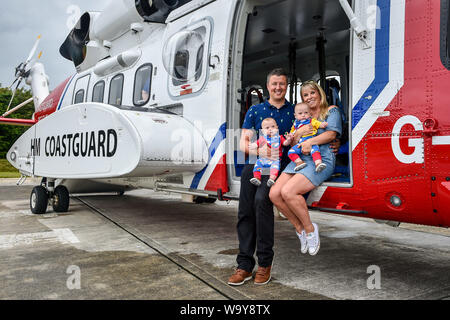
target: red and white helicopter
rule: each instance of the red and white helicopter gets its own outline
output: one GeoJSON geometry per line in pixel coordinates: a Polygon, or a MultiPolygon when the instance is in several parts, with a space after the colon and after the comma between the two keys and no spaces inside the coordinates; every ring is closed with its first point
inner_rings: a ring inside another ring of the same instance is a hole
{"type": "Polygon", "coordinates": [[[348,149],[338,156],[342,160],[331,179],[309,194],[307,201],[310,206],[323,211],[385,220],[446,227],[450,227],[450,114],[446,105],[450,97],[448,86],[450,82],[450,0],[363,0],[359,1],[255,0],[123,0],[113,1],[101,12],[86,12],[59,49],[62,55],[74,62],[77,72],[49,93],[47,76],[41,63],[36,63],[30,68],[30,58],[16,71],[17,81],[24,79],[31,85],[36,110],[31,120],[0,118],[0,123],[32,125],[9,150],[6,159],[24,175],[44,177],[42,184],[34,188],[31,197],[31,210],[36,213],[44,213],[51,198],[55,211],[67,211],[70,193],[116,190],[141,187],[189,194],[209,201],[238,198],[240,171],[246,159],[239,149],[239,130],[247,107],[263,98],[266,74],[275,67],[284,67],[290,71],[289,98],[294,103],[300,82],[311,79],[318,80],[325,88],[332,103],[338,104],[348,129],[348,149]]]}

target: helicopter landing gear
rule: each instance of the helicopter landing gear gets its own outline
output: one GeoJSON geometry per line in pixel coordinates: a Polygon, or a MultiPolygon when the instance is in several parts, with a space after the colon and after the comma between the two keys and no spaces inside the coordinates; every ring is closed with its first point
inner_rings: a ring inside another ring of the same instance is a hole
{"type": "Polygon", "coordinates": [[[206,197],[196,196],[194,199],[194,203],[198,204],[205,203],[211,204],[215,202],[216,202],[217,198],[211,197],[206,197]]]}
{"type": "Polygon", "coordinates": [[[42,186],[35,186],[32,191],[30,198],[30,208],[33,214],[43,214],[46,212],[48,203],[48,194],[46,189],[42,186]]]}
{"type": "Polygon", "coordinates": [[[55,212],[67,212],[69,207],[70,199],[68,189],[62,185],[58,185],[56,188],[54,187],[55,181],[54,179],[43,178],[40,185],[34,187],[31,193],[30,200],[30,208],[33,214],[45,214],[50,201],[55,212]]]}
{"type": "Polygon", "coordinates": [[[68,189],[64,186],[60,185],[55,188],[55,189],[53,193],[52,202],[53,210],[56,212],[67,212],[69,207],[70,198],[68,189]]]}

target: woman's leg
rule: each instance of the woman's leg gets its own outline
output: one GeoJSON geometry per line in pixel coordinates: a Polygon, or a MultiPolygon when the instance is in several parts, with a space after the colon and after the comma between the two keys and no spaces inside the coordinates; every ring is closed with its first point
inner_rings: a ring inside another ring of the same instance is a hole
{"type": "Polygon", "coordinates": [[[310,191],[314,189],[315,187],[304,175],[300,174],[296,174],[284,184],[281,189],[281,195],[284,201],[283,202],[289,210],[303,226],[306,233],[309,233],[315,231],[311,221],[307,205],[303,195],[310,191]]]}
{"type": "Polygon", "coordinates": [[[272,187],[269,196],[272,202],[283,214],[291,223],[300,234],[304,228],[301,221],[298,218],[290,209],[285,202],[281,194],[281,191],[284,185],[294,176],[290,174],[282,173],[281,174],[272,187]]]}

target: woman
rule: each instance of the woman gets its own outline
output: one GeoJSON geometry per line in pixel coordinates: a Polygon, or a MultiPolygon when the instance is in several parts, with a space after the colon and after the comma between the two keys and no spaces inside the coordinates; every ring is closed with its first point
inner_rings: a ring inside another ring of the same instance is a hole
{"type": "MultiPolygon", "coordinates": [[[[301,100],[310,106],[312,117],[322,121],[326,121],[329,125],[324,129],[318,129],[317,136],[305,141],[301,145],[303,154],[302,159],[308,164],[305,168],[299,171],[294,171],[295,163],[291,162],[279,177],[270,192],[270,198],[273,203],[293,225],[300,240],[302,254],[308,251],[310,255],[316,255],[320,247],[319,230],[317,225],[311,222],[306,202],[303,195],[311,191],[332,175],[335,165],[335,155],[332,151],[334,146],[330,147],[330,143],[336,139],[342,132],[342,126],[341,119],[337,106],[328,106],[324,90],[314,81],[307,81],[302,84],[301,89],[301,100]],[[322,161],[327,165],[326,169],[319,173],[315,173],[315,165],[310,155],[312,145],[319,145],[322,161]]],[[[299,136],[305,134],[305,130],[297,131],[294,140],[298,142],[299,136]]],[[[312,132],[311,126],[307,129],[312,132]]]]}

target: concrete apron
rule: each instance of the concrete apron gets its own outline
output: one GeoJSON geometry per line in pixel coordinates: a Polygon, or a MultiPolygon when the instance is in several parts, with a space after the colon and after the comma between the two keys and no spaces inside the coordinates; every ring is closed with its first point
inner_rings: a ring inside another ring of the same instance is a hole
{"type": "Polygon", "coordinates": [[[275,218],[275,256],[271,282],[264,286],[256,286],[250,281],[239,287],[233,288],[225,285],[235,265],[238,244],[236,235],[237,203],[196,204],[180,202],[180,196],[144,190],[132,191],[121,197],[108,195],[82,197],[83,201],[103,212],[111,221],[86,206],[75,198],[71,199],[70,212],[56,215],[50,207],[46,215],[38,216],[30,214],[28,200],[32,186],[0,186],[0,299],[227,299],[422,299],[438,299],[450,296],[450,276],[448,269],[450,258],[450,232],[446,229],[416,227],[412,230],[404,227],[394,228],[368,220],[311,212],[312,219],[320,228],[321,248],[317,256],[301,255],[294,230],[287,220],[275,218]],[[168,255],[172,260],[162,256],[148,246],[144,242],[168,255]],[[136,237],[124,230],[132,231],[136,237]]]}

